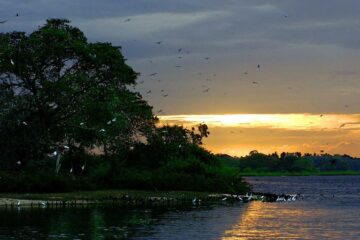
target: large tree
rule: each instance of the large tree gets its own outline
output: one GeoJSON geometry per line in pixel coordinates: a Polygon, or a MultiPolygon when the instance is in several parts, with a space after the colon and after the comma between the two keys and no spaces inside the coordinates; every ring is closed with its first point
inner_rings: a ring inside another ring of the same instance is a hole
{"type": "Polygon", "coordinates": [[[90,43],[79,29],[70,25],[68,20],[60,19],[49,19],[45,25],[28,35],[23,32],[0,33],[0,160],[1,168],[15,168],[19,165],[44,161],[51,152],[65,150],[69,152],[76,151],[88,151],[92,149],[99,149],[106,154],[116,153],[130,147],[135,142],[152,131],[156,120],[153,115],[151,107],[142,98],[140,94],[129,90],[129,86],[136,84],[137,73],[126,64],[119,48],[113,46],[109,43],[90,43]]]}

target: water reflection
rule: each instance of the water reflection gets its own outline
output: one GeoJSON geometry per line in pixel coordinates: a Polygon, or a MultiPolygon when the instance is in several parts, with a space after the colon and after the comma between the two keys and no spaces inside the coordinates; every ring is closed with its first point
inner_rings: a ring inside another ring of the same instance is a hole
{"type": "Polygon", "coordinates": [[[272,203],[255,202],[245,203],[193,206],[145,208],[136,209],[115,207],[100,207],[69,209],[0,209],[0,239],[144,239],[272,239],[359,239],[360,231],[360,176],[354,177],[321,177],[267,178],[252,180],[255,190],[265,189],[287,193],[300,192],[305,195],[304,200],[294,202],[272,203]]]}

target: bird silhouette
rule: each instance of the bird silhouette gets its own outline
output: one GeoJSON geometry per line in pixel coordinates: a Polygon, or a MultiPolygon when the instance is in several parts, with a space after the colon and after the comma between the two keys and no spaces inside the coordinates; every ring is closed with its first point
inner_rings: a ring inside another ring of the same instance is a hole
{"type": "Polygon", "coordinates": [[[163,42],[161,41],[159,41],[154,43],[158,44],[161,44],[163,42]]]}
{"type": "Polygon", "coordinates": [[[260,69],[260,65],[258,63],[257,67],[259,71],[260,69]]]}
{"type": "Polygon", "coordinates": [[[258,82],[254,81],[253,80],[252,84],[260,84],[258,82]]]}
{"type": "Polygon", "coordinates": [[[153,76],[157,75],[157,72],[150,74],[149,75],[149,76],[153,76]]]}
{"type": "Polygon", "coordinates": [[[210,88],[208,88],[202,91],[205,93],[209,92],[210,88]]]}
{"type": "Polygon", "coordinates": [[[151,92],[151,90],[150,90],[146,92],[148,93],[146,94],[150,94],[151,92]]]}
{"type": "Polygon", "coordinates": [[[169,95],[167,94],[161,95],[164,97],[165,98],[169,95]]]}
{"type": "Polygon", "coordinates": [[[247,75],[249,73],[246,71],[242,74],[247,75]]]}
{"type": "Polygon", "coordinates": [[[124,22],[128,22],[131,21],[131,18],[128,18],[124,20],[124,22]]]}
{"type": "Polygon", "coordinates": [[[177,68],[181,68],[183,66],[178,65],[174,66],[177,68]]]}
{"type": "Polygon", "coordinates": [[[209,60],[210,58],[209,57],[205,57],[205,60],[209,60]]]}
{"type": "Polygon", "coordinates": [[[7,20],[2,20],[1,22],[0,20],[0,24],[3,24],[7,22],[7,20]]]}
{"type": "Polygon", "coordinates": [[[19,15],[20,14],[16,13],[16,17],[19,17],[19,15]]]}
{"type": "Polygon", "coordinates": [[[179,54],[182,50],[182,48],[179,48],[178,51],[179,54]]]}

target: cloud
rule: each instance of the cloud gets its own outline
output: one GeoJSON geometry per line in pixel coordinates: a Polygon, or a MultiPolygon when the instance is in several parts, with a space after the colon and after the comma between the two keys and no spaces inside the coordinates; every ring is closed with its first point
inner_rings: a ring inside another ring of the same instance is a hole
{"type": "Polygon", "coordinates": [[[199,22],[208,20],[215,17],[223,16],[227,13],[224,11],[208,11],[204,12],[181,13],[171,12],[162,12],[146,14],[130,15],[118,17],[114,17],[93,19],[89,19],[81,20],[78,24],[81,29],[83,29],[90,34],[98,37],[114,39],[118,37],[124,40],[148,36],[155,33],[169,30],[173,30],[191,25],[199,22]],[[130,21],[125,21],[125,19],[130,19],[130,21]]]}

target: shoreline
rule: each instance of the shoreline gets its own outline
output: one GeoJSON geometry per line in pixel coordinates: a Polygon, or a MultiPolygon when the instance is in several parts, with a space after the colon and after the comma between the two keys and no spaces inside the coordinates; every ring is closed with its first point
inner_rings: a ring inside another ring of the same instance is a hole
{"type": "Polygon", "coordinates": [[[12,193],[4,193],[0,194],[0,208],[49,208],[82,207],[95,205],[118,206],[132,206],[136,207],[145,206],[189,205],[200,205],[203,203],[209,204],[214,203],[228,203],[256,201],[274,201],[278,195],[266,193],[250,193],[251,195],[216,193],[197,192],[183,191],[171,191],[167,192],[163,191],[159,192],[153,191],[119,190],[107,190],[105,191],[93,191],[79,192],[57,193],[26,193],[22,194],[12,193]]]}
{"type": "Polygon", "coordinates": [[[240,176],[245,177],[258,177],[275,176],[273,177],[279,176],[277,177],[285,176],[289,177],[294,176],[345,176],[360,175],[360,172],[350,171],[326,171],[322,172],[274,172],[243,172],[239,173],[240,176]]]}

